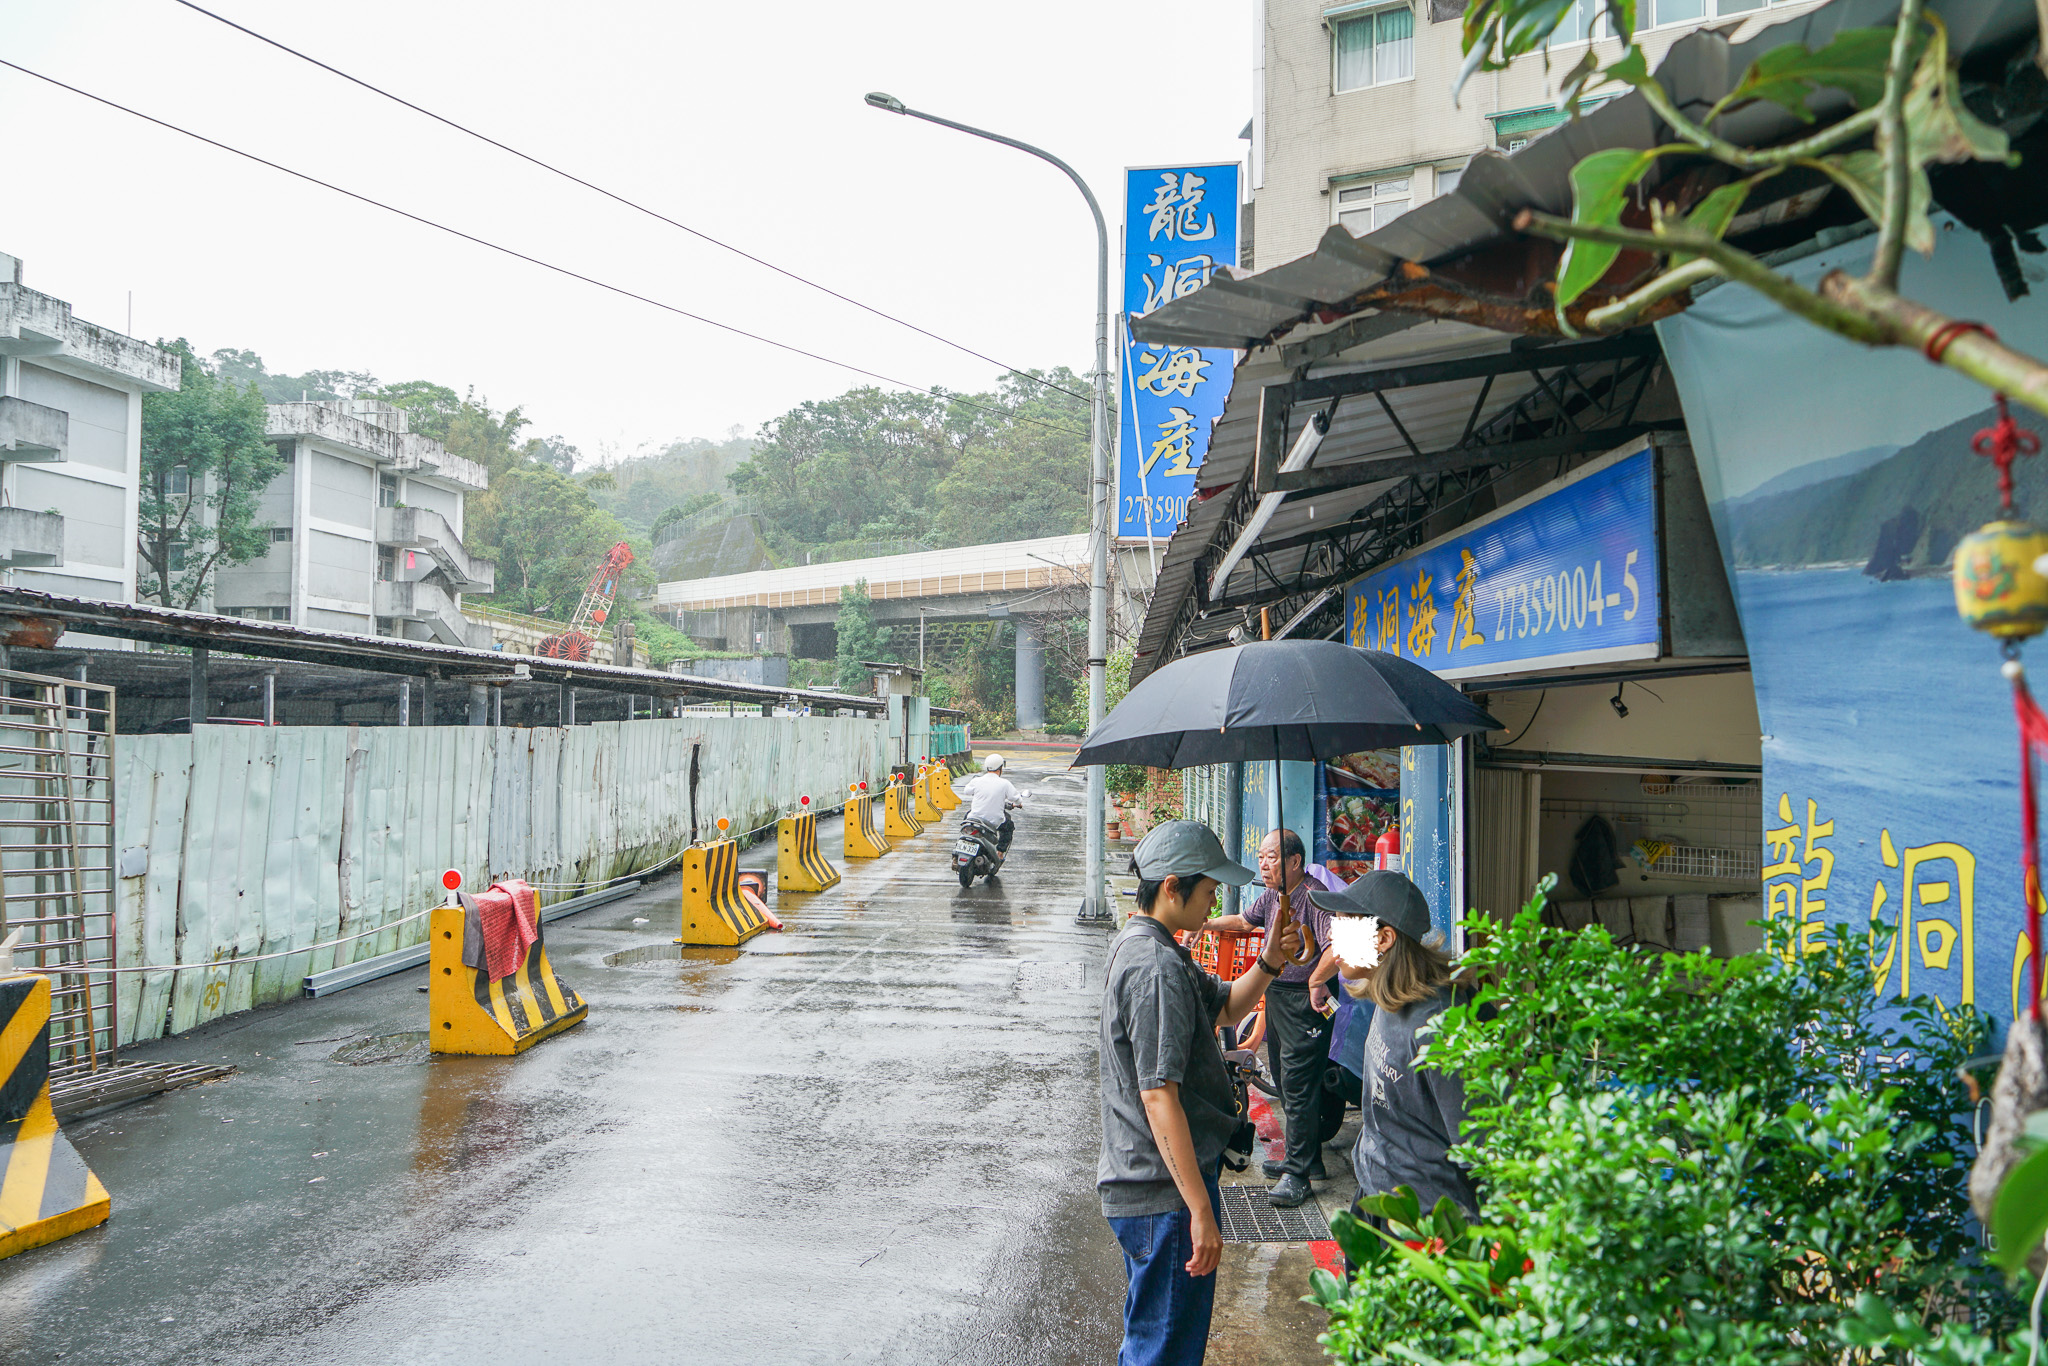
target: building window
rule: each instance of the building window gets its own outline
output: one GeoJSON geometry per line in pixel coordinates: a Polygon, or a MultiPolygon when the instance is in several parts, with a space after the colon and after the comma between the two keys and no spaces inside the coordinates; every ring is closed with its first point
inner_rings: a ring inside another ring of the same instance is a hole
{"type": "Polygon", "coordinates": [[[393,547],[380,547],[378,552],[377,579],[381,582],[393,582],[396,578],[396,553],[393,547]]]}
{"type": "Polygon", "coordinates": [[[172,543],[168,548],[169,567],[172,572],[181,572],[185,570],[187,545],[183,543],[172,543]]]}
{"type": "Polygon", "coordinates": [[[1335,74],[1334,87],[1337,93],[1413,78],[1414,12],[1405,5],[1333,18],[1331,24],[1335,74]]]}
{"type": "Polygon", "coordinates": [[[398,501],[398,480],[395,474],[379,474],[379,507],[394,507],[398,501]]]}
{"type": "Polygon", "coordinates": [[[375,617],[374,622],[375,635],[386,637],[394,637],[398,635],[397,622],[395,618],[387,617],[375,617]]]}
{"type": "MultiPolygon", "coordinates": [[[[1637,10],[1638,30],[1699,22],[1718,17],[1730,17],[1753,12],[1792,0],[1641,0],[1637,10]]],[[[1547,41],[1553,46],[1614,37],[1615,31],[1604,0],[1577,0],[1547,41]]]]}
{"type": "Polygon", "coordinates": [[[220,609],[220,614],[250,620],[289,622],[291,618],[290,609],[285,607],[254,606],[256,607],[229,607],[220,609]]]}
{"type": "Polygon", "coordinates": [[[1436,197],[1440,198],[1454,192],[1461,181],[1466,165],[1461,165],[1453,169],[1438,168],[1435,172],[1435,187],[1436,197]]]}
{"type": "Polygon", "coordinates": [[[273,526],[270,530],[270,540],[274,543],[290,543],[293,539],[293,529],[289,526],[273,526]]]}
{"type": "Polygon", "coordinates": [[[296,442],[291,441],[274,443],[274,449],[279,460],[287,466],[293,464],[296,446],[296,442]]]}
{"type": "Polygon", "coordinates": [[[167,480],[167,495],[180,497],[189,496],[190,490],[189,472],[185,465],[173,466],[169,472],[167,480]]]}
{"type": "Polygon", "coordinates": [[[1355,236],[1361,236],[1389,224],[1413,206],[1412,181],[1408,176],[1340,188],[1337,192],[1337,221],[1355,236]]]}

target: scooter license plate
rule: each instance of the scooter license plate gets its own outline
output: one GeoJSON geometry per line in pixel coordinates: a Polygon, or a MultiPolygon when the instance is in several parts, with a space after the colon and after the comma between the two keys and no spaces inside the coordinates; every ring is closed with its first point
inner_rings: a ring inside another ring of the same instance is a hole
{"type": "Polygon", "coordinates": [[[963,840],[955,843],[954,850],[955,854],[974,855],[981,852],[981,846],[976,842],[969,840],[963,840]]]}

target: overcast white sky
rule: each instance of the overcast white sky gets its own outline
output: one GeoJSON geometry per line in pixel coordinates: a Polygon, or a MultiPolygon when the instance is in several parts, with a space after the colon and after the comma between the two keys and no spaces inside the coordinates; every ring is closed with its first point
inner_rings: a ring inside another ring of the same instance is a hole
{"type": "MultiPolygon", "coordinates": [[[[1018,367],[1089,362],[1095,243],[1084,205],[1058,171],[1019,152],[863,106],[867,90],[1049,148],[1090,180],[1117,234],[1123,166],[1241,158],[1250,97],[1250,17],[1243,0],[1185,0],[1169,9],[1114,0],[1041,0],[1027,7],[944,0],[540,4],[529,0],[355,0],[350,5],[209,0],[206,7],[685,222],[1018,367]]],[[[744,427],[864,381],[455,240],[0,69],[0,127],[8,130],[0,250],[26,259],[26,284],[70,302],[83,319],[123,329],[132,289],[135,335],[255,349],[274,373],[345,367],[392,381],[425,377],[525,407],[536,435],[558,432],[592,453],[744,427]]],[[[781,278],[379,99],[169,0],[0,0],[0,56],[166,120],[560,265],[905,381],[963,389],[993,388],[994,368],[781,278]]]]}

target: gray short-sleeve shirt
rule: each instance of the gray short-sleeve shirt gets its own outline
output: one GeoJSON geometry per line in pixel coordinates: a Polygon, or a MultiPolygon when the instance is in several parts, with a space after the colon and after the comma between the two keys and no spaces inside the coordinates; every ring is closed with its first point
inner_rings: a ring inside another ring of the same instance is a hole
{"type": "Polygon", "coordinates": [[[1215,1035],[1215,1020],[1228,1001],[1229,986],[1193,965],[1188,953],[1156,919],[1135,915],[1110,947],[1099,1032],[1103,1145],[1098,1165],[1098,1187],[1105,1216],[1115,1218],[1172,1212],[1185,1206],[1153,1138],[1141,1091],[1176,1082],[1198,1163],[1204,1172],[1217,1171],[1227,1142],[1239,1124],[1235,1098],[1215,1035]]]}

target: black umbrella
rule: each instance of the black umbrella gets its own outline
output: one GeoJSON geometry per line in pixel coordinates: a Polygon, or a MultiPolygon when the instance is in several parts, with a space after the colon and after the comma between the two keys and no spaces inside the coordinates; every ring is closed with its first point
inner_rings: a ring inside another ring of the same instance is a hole
{"type": "MultiPolygon", "coordinates": [[[[1439,745],[1502,726],[1461,692],[1417,664],[1388,653],[1358,649],[1335,641],[1286,640],[1257,642],[1182,658],[1146,678],[1085,738],[1073,765],[1128,764],[1169,769],[1254,760],[1315,760],[1367,750],[1405,745],[1439,745]]],[[[1285,923],[1288,899],[1282,895],[1271,931],[1277,933],[1285,923]]],[[[1303,961],[1315,951],[1306,940],[1303,961]]]]}
{"type": "Polygon", "coordinates": [[[1251,760],[1311,760],[1400,745],[1438,745],[1501,726],[1457,689],[1414,662],[1387,653],[1357,649],[1334,641],[1284,640],[1252,643],[1181,658],[1147,677],[1085,738],[1074,765],[1130,764],[1169,769],[1251,760]]]}

